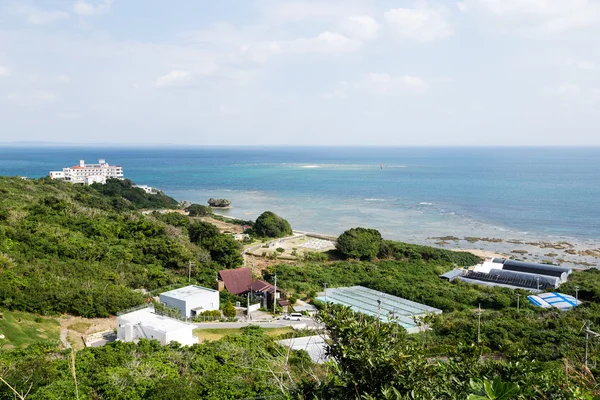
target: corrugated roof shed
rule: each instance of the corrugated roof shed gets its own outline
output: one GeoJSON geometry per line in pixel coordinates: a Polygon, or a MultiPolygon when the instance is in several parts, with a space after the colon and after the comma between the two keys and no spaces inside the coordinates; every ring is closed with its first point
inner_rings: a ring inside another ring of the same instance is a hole
{"type": "Polygon", "coordinates": [[[568,276],[572,271],[572,269],[558,266],[543,264],[524,262],[513,260],[506,260],[503,264],[502,269],[507,270],[516,271],[549,276],[559,277],[562,281],[566,281],[568,276]]]}
{"type": "Polygon", "coordinates": [[[440,278],[445,279],[449,281],[451,281],[458,277],[463,275],[464,271],[464,270],[455,269],[440,275],[440,278]]]}
{"type": "Polygon", "coordinates": [[[227,291],[233,294],[237,295],[242,294],[248,291],[250,286],[252,283],[252,273],[250,268],[239,268],[233,269],[219,271],[219,275],[224,284],[227,291]]]}

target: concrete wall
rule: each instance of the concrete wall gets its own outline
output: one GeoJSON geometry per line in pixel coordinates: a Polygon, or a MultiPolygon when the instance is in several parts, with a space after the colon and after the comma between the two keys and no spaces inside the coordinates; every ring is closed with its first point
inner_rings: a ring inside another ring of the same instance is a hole
{"type": "Polygon", "coordinates": [[[191,327],[186,327],[179,330],[175,331],[168,332],[166,338],[167,344],[173,341],[175,341],[183,345],[192,345],[198,343],[198,339],[193,336],[193,330],[196,326],[189,326],[191,327]]]}
{"type": "Polygon", "coordinates": [[[159,298],[161,303],[162,303],[171,308],[177,308],[180,312],[182,316],[189,316],[188,312],[186,309],[186,302],[163,294],[160,294],[159,298]]]}
{"type": "Polygon", "coordinates": [[[183,316],[191,317],[191,311],[193,308],[202,307],[202,311],[213,310],[219,310],[220,303],[219,302],[219,292],[215,290],[216,291],[205,291],[196,296],[189,297],[184,300],[177,299],[164,294],[160,294],[160,302],[170,307],[178,308],[183,316]]]}

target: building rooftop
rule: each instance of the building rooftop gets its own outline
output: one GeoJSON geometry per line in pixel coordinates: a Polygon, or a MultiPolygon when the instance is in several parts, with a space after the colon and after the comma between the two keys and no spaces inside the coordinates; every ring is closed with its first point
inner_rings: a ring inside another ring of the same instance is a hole
{"type": "Polygon", "coordinates": [[[252,274],[250,268],[239,268],[233,269],[223,270],[219,271],[219,275],[224,284],[227,291],[235,295],[244,293],[248,291],[250,286],[252,283],[252,274]]]}
{"type": "Polygon", "coordinates": [[[178,320],[163,316],[154,313],[154,309],[152,307],[149,307],[134,311],[129,313],[120,315],[117,317],[133,325],[140,324],[145,327],[164,333],[176,331],[185,328],[193,328],[194,325],[178,320]]]}
{"type": "Polygon", "coordinates": [[[422,304],[374,290],[359,286],[352,287],[332,288],[326,290],[326,296],[320,296],[316,299],[320,301],[348,306],[354,311],[376,317],[385,322],[395,320],[409,332],[415,332],[418,330],[412,316],[420,316],[429,313],[440,314],[441,310],[422,304]]]}
{"type": "Polygon", "coordinates": [[[178,299],[183,300],[207,293],[213,293],[217,290],[202,287],[194,285],[191,285],[184,287],[165,292],[160,294],[162,296],[166,296],[178,299]]]}
{"type": "Polygon", "coordinates": [[[549,308],[554,307],[563,310],[569,310],[583,303],[572,296],[560,293],[554,292],[548,292],[535,295],[531,295],[527,297],[530,303],[536,306],[544,308],[549,308]]]}
{"type": "Polygon", "coordinates": [[[314,363],[322,363],[328,360],[326,353],[326,342],[325,338],[318,335],[310,336],[280,340],[277,342],[283,346],[288,347],[294,350],[306,350],[314,363]]]}

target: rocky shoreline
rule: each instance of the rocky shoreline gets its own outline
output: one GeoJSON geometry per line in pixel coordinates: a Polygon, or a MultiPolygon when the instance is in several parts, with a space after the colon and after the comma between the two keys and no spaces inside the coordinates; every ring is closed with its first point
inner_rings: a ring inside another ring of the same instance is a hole
{"type": "Polygon", "coordinates": [[[472,237],[442,236],[426,238],[430,243],[443,248],[450,248],[458,250],[472,250],[493,253],[514,259],[556,264],[563,264],[582,269],[598,267],[600,260],[600,244],[596,243],[585,244],[562,240],[554,241],[545,241],[480,237],[472,237]]]}

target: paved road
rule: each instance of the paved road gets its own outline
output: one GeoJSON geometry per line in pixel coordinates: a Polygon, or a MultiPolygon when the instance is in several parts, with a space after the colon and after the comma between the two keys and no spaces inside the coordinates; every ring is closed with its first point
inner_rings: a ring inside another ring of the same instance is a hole
{"type": "Polygon", "coordinates": [[[313,319],[307,318],[300,321],[278,320],[271,322],[261,322],[257,321],[245,322],[229,322],[207,323],[197,323],[194,325],[204,329],[238,329],[250,325],[257,325],[266,328],[279,328],[287,326],[294,326],[310,328],[316,328],[319,326],[313,319]]]}

